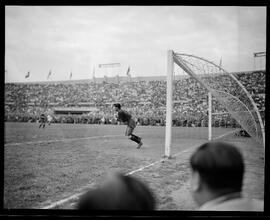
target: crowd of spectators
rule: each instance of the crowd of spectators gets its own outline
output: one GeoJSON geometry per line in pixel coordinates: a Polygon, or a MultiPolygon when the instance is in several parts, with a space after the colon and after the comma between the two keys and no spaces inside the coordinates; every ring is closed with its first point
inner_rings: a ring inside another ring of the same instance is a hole
{"type": "MultiPolygon", "coordinates": [[[[53,115],[54,123],[96,123],[115,124],[117,123],[113,116],[113,111],[111,104],[117,102],[122,104],[135,118],[138,124],[143,125],[165,125],[166,111],[166,81],[157,80],[149,81],[139,81],[112,83],[95,83],[91,82],[79,83],[5,83],[5,121],[19,121],[36,122],[41,113],[53,115]],[[80,115],[62,115],[54,114],[54,107],[67,107],[71,106],[80,107],[81,103],[85,103],[85,106],[96,107],[98,111],[80,115]]],[[[187,77],[174,81],[174,87],[173,98],[174,102],[173,115],[173,126],[207,126],[208,93],[199,83],[192,78],[187,77]]],[[[252,96],[264,118],[265,102],[265,71],[258,72],[242,72],[234,75],[244,86],[252,96]]],[[[215,86],[226,85],[226,92],[235,95],[239,95],[237,90],[233,83],[225,77],[219,76],[209,76],[207,80],[210,82],[215,81],[215,86]]],[[[214,126],[237,126],[237,123],[227,114],[219,114],[213,122],[214,126]]],[[[213,112],[226,112],[226,109],[213,98],[213,112]]]]}

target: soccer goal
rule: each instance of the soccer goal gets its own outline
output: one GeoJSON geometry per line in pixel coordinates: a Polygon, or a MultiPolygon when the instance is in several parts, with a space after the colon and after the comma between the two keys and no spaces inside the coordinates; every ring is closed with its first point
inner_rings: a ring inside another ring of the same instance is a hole
{"type": "Polygon", "coordinates": [[[165,157],[171,158],[172,133],[173,121],[177,114],[181,117],[185,113],[189,116],[190,120],[188,120],[189,126],[197,126],[193,124],[198,122],[198,126],[208,128],[206,139],[213,140],[213,127],[225,127],[230,126],[235,128],[242,129],[248,133],[248,135],[261,145],[265,146],[265,142],[264,125],[256,104],[249,93],[237,78],[231,73],[229,73],[220,66],[203,58],[192,55],[179,53],[169,50],[167,56],[167,81],[166,114],[165,150],[165,157]],[[191,100],[182,94],[189,91],[191,86],[195,87],[191,100]],[[181,76],[176,77],[176,70],[181,71],[181,76]],[[179,90],[179,88],[188,88],[186,91],[179,90]],[[181,92],[176,94],[177,89],[181,92]],[[193,104],[188,103],[192,100],[193,104]],[[187,109],[182,109],[186,106],[187,109]],[[193,118],[195,122],[192,123],[193,118]]]}

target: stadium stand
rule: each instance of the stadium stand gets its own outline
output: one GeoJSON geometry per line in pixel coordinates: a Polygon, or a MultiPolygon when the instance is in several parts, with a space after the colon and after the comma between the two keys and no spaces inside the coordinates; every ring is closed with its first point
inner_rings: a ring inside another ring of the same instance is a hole
{"type": "MultiPolygon", "coordinates": [[[[120,84],[113,81],[95,83],[90,81],[82,81],[70,83],[61,82],[39,83],[5,83],[5,121],[36,122],[41,113],[51,114],[54,119],[53,123],[89,123],[87,124],[100,123],[101,118],[105,117],[105,124],[116,124],[113,115],[113,109],[110,107],[112,103],[119,102],[135,116],[138,124],[143,125],[153,125],[164,126],[166,114],[166,77],[155,78],[145,77],[141,77],[131,81],[120,81],[120,84]]],[[[184,77],[175,80],[173,126],[207,126],[207,93],[193,78],[184,77]]],[[[251,71],[245,72],[233,73],[251,94],[261,113],[264,122],[265,100],[265,71],[251,71]]],[[[222,115],[213,121],[213,126],[237,126],[237,122],[228,115],[222,115]]],[[[214,101],[213,106],[213,112],[224,112],[225,110],[220,104],[214,101]]],[[[221,76],[207,76],[221,83],[231,83],[221,76]]],[[[234,89],[233,85],[229,88],[234,89]]]]}

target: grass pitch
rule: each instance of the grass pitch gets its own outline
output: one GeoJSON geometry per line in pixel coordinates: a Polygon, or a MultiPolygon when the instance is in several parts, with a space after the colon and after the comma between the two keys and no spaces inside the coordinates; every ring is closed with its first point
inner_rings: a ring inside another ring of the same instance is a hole
{"type": "MultiPolygon", "coordinates": [[[[45,208],[58,209],[74,209],[78,197],[83,191],[96,186],[102,182],[107,174],[115,171],[119,171],[129,175],[133,175],[143,180],[155,194],[157,202],[157,210],[194,210],[195,206],[189,193],[189,172],[188,159],[193,150],[201,144],[207,141],[207,128],[193,128],[173,127],[172,132],[172,152],[173,158],[160,163],[164,155],[165,127],[137,126],[134,133],[142,137],[144,144],[141,149],[136,149],[136,143],[130,141],[124,135],[126,126],[122,125],[59,124],[52,124],[44,129],[39,129],[37,123],[5,123],[4,175],[4,209],[41,209],[45,208]]],[[[246,195],[255,198],[263,198],[263,191],[264,171],[263,167],[264,161],[263,149],[249,138],[242,138],[229,135],[221,138],[223,140],[233,142],[241,149],[246,159],[247,169],[244,188],[246,195]]],[[[217,128],[213,130],[213,137],[219,137],[231,131],[231,129],[217,128]]]]}

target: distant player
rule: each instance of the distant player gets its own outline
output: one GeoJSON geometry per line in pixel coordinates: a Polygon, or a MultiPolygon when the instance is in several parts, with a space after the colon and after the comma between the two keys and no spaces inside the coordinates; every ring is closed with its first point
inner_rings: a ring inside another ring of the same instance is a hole
{"type": "Polygon", "coordinates": [[[113,105],[116,112],[117,112],[117,116],[116,116],[118,121],[120,121],[124,122],[127,126],[125,134],[126,137],[127,135],[129,139],[137,143],[138,144],[137,149],[141,148],[141,147],[143,144],[140,137],[137,136],[133,134],[133,130],[135,129],[136,125],[135,121],[133,120],[131,115],[128,112],[121,109],[121,105],[118,103],[117,103],[113,105]]]}
{"type": "Polygon", "coordinates": [[[46,118],[45,114],[43,112],[40,116],[40,121],[39,119],[40,123],[39,128],[43,127],[44,128],[45,128],[46,118]]]}
{"type": "Polygon", "coordinates": [[[51,115],[48,115],[47,117],[48,125],[50,125],[52,120],[53,119],[51,115]]]}

